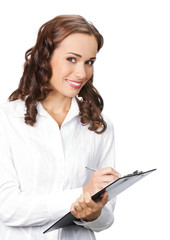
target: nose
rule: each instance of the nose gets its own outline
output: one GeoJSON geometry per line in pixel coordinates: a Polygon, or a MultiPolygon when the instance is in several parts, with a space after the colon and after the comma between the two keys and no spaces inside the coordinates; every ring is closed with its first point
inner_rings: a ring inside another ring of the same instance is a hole
{"type": "Polygon", "coordinates": [[[74,73],[75,77],[81,80],[86,80],[87,76],[86,66],[82,63],[80,63],[76,65],[75,72],[74,73]]]}

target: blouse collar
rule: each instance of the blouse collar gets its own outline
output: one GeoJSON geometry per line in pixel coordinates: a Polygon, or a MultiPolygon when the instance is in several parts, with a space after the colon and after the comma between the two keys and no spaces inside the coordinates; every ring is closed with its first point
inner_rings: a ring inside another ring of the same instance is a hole
{"type": "MultiPolygon", "coordinates": [[[[71,102],[71,106],[64,122],[64,123],[79,115],[79,108],[76,98],[77,97],[73,97],[71,102]]],[[[26,112],[25,101],[17,100],[16,100],[18,103],[15,108],[14,111],[18,117],[24,117],[24,115],[26,112]]],[[[37,102],[37,107],[38,115],[45,117],[49,117],[50,116],[49,114],[44,108],[41,103],[42,102],[37,102]]]]}

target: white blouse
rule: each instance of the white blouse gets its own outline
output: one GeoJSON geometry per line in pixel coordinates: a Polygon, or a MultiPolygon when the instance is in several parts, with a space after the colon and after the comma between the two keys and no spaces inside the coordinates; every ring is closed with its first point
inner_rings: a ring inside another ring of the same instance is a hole
{"type": "Polygon", "coordinates": [[[106,117],[107,129],[103,134],[97,134],[89,130],[87,126],[82,126],[79,115],[79,108],[75,98],[73,98],[70,109],[60,129],[57,123],[43,107],[39,101],[37,107],[38,111],[36,124],[32,127],[24,123],[25,106],[24,101],[18,100],[2,104],[0,108],[0,238],[4,240],[74,240],[78,239],[87,240],[95,239],[94,231],[101,231],[111,226],[114,220],[113,213],[115,203],[115,199],[108,202],[102,210],[102,213],[99,218],[91,222],[82,222],[81,226],[75,225],[44,234],[43,231],[69,211],[72,203],[81,195],[83,186],[89,181],[92,173],[86,167],[98,169],[110,166],[114,167],[114,138],[113,125],[106,117]]]}

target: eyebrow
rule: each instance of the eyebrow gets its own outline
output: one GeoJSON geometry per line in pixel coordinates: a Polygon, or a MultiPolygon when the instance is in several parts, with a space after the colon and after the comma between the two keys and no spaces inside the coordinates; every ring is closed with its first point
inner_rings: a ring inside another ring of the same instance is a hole
{"type": "MultiPolygon", "coordinates": [[[[73,52],[68,52],[68,54],[72,54],[80,58],[83,57],[81,55],[73,52]]],[[[90,59],[93,60],[91,59],[96,59],[96,57],[90,57],[92,58],[88,58],[90,59]]]]}

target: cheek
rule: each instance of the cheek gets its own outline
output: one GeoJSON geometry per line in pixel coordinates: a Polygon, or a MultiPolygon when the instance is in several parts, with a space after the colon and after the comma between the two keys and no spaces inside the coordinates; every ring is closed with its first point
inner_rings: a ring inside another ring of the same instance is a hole
{"type": "Polygon", "coordinates": [[[89,78],[90,80],[93,75],[93,68],[89,69],[88,68],[86,75],[87,73],[87,80],[88,82],[89,78]]]}
{"type": "Polygon", "coordinates": [[[52,80],[55,81],[60,81],[70,74],[71,73],[70,69],[62,65],[57,65],[54,69],[53,67],[52,76],[52,80]]]}
{"type": "Polygon", "coordinates": [[[52,77],[59,78],[61,78],[67,76],[71,71],[69,64],[64,60],[66,59],[62,60],[64,59],[53,59],[55,60],[51,61],[52,75],[52,77]]]}
{"type": "Polygon", "coordinates": [[[87,80],[84,82],[83,86],[92,78],[93,74],[93,70],[87,73],[87,80]]]}

